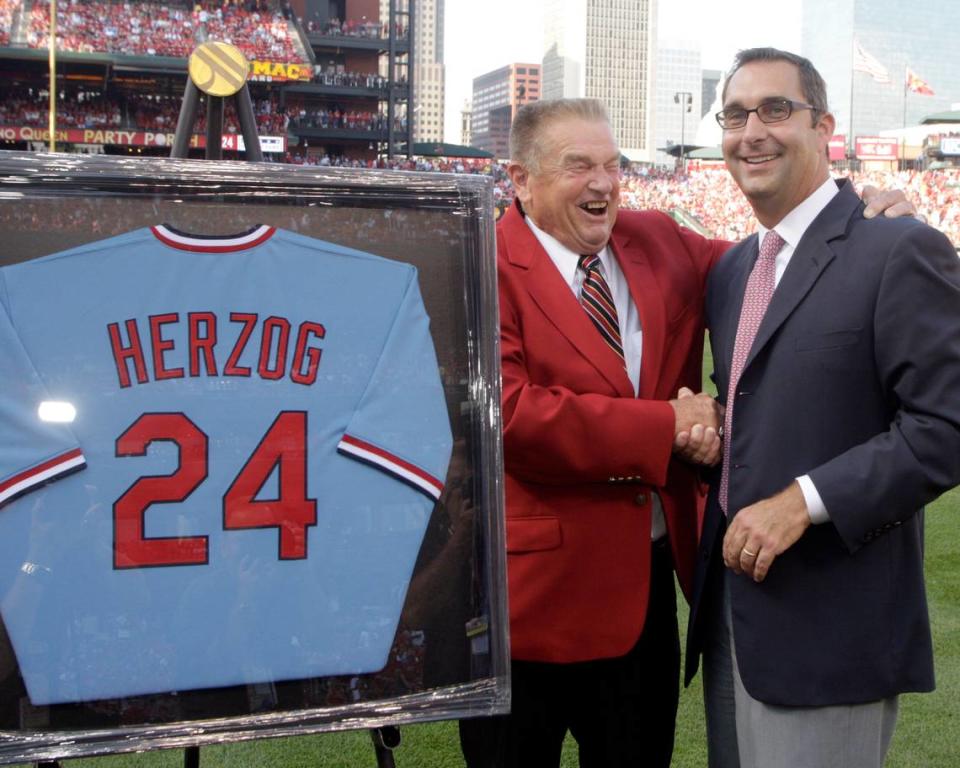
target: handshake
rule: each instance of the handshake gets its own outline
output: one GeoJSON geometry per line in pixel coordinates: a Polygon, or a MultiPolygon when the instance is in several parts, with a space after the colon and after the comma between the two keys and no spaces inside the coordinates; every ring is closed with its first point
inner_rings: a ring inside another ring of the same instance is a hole
{"type": "Polygon", "coordinates": [[[724,410],[714,398],[702,392],[698,394],[687,388],[680,388],[677,399],[669,401],[675,412],[675,434],[673,448],[675,454],[692,463],[707,466],[714,466],[720,462],[722,454],[722,446],[724,410]]]}

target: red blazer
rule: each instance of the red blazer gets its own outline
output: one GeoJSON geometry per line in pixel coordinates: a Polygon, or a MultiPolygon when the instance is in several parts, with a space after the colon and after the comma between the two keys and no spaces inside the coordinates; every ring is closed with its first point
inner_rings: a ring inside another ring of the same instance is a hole
{"type": "Polygon", "coordinates": [[[647,606],[650,559],[651,492],[662,498],[676,570],[687,596],[693,581],[701,488],[695,468],[671,458],[675,414],[667,402],[683,386],[700,391],[706,275],[728,243],[707,240],[679,226],[663,213],[620,212],[610,241],[639,311],[644,337],[639,392],[636,398],[621,361],[606,345],[514,205],[497,224],[497,241],[500,312],[509,597],[513,659],[568,662],[621,656],[630,650],[642,631],[647,606]]]}

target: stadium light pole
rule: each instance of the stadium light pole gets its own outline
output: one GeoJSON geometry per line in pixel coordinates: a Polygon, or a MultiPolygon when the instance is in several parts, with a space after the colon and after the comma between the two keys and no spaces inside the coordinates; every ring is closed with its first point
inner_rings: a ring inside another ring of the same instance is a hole
{"type": "Polygon", "coordinates": [[[686,171],[685,148],[685,116],[686,112],[690,111],[692,106],[692,92],[679,91],[674,94],[674,102],[681,105],[681,140],[680,149],[681,171],[684,175],[686,171]]]}
{"type": "Polygon", "coordinates": [[[49,50],[49,108],[48,120],[50,153],[56,151],[55,128],[56,124],[56,42],[57,0],[50,0],[49,50]]]}

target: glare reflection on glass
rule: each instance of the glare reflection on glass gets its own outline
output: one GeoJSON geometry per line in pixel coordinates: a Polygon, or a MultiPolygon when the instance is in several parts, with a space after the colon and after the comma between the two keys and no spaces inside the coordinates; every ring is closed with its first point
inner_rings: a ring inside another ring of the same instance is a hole
{"type": "Polygon", "coordinates": [[[76,410],[72,403],[61,401],[44,401],[39,404],[38,413],[39,419],[46,422],[65,423],[70,423],[74,421],[76,417],[76,410]]]}

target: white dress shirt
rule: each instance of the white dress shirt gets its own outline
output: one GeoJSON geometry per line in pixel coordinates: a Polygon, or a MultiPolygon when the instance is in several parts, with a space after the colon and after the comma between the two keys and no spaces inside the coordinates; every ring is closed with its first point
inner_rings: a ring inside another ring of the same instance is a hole
{"type": "MultiPolygon", "coordinates": [[[[801,239],[814,220],[839,191],[833,178],[829,178],[799,205],[790,212],[773,228],[785,242],[776,258],[775,269],[775,287],[779,284],[801,239]]],[[[802,491],[812,523],[818,524],[830,521],[828,512],[817,489],[808,475],[804,475],[796,479],[802,491]]],[[[758,227],[758,242],[762,242],[764,237],[769,230],[761,224],[758,227]]]]}
{"type": "MultiPolygon", "coordinates": [[[[642,331],[638,310],[631,296],[628,284],[618,263],[609,246],[605,246],[598,254],[603,275],[610,289],[617,311],[627,374],[636,396],[639,390],[639,381],[642,353],[642,331]]],[[[578,267],[581,254],[575,253],[536,225],[530,216],[526,214],[525,221],[560,273],[578,301],[585,274],[578,267]]],[[[661,503],[658,495],[653,493],[653,501],[651,537],[655,540],[667,533],[661,503]]]]}

